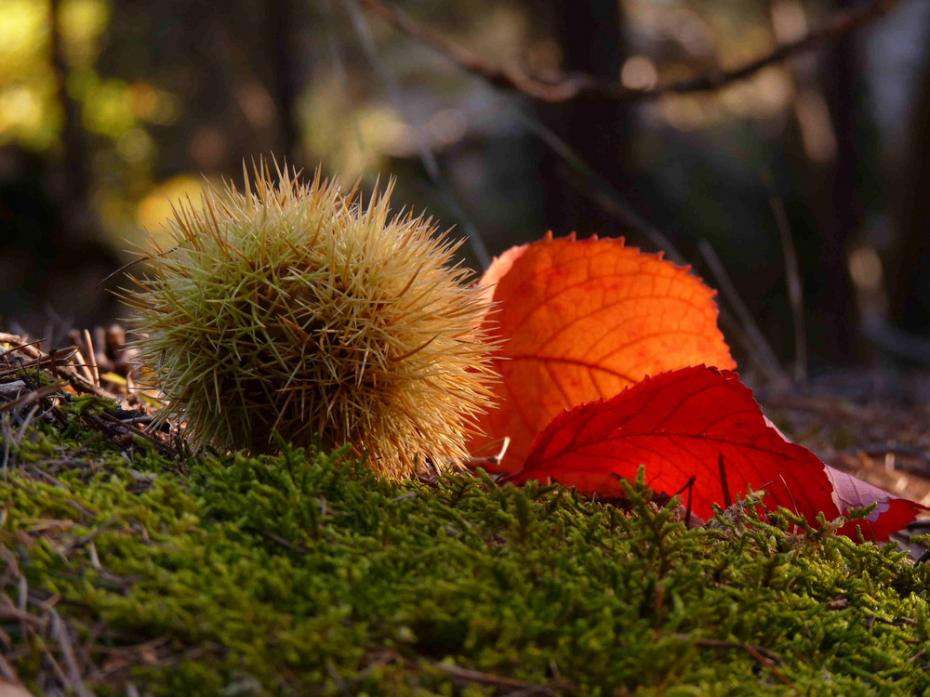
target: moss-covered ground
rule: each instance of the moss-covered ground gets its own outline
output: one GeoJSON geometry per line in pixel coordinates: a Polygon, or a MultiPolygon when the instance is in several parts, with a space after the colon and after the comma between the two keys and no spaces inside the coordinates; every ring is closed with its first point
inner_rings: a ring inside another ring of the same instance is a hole
{"type": "Polygon", "coordinates": [[[385,695],[628,695],[930,695],[930,565],[914,563],[894,547],[858,544],[825,531],[800,530],[784,515],[760,522],[731,509],[708,526],[688,529],[673,506],[656,506],[642,486],[631,488],[628,509],[585,500],[558,488],[498,486],[486,476],[461,474],[430,483],[395,484],[377,480],[362,465],[336,455],[285,449],[281,456],[253,458],[243,455],[170,458],[146,441],[120,442],[90,427],[87,416],[113,408],[91,398],[71,398],[56,406],[58,419],[4,420],[0,432],[0,675],[17,674],[34,695],[385,695]]]}

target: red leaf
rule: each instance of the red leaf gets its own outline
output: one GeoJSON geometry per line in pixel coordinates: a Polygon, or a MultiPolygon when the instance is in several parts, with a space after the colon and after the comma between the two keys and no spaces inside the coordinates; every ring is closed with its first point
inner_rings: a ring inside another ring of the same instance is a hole
{"type": "Polygon", "coordinates": [[[560,412],[588,401],[611,397],[648,375],[705,362],[723,368],[736,367],[718,327],[714,292],[688,271],[661,258],[623,245],[623,239],[552,239],[551,234],[543,240],[511,249],[491,264],[481,283],[492,287],[498,309],[489,320],[489,334],[502,341],[495,364],[502,378],[497,408],[484,415],[478,424],[485,435],[469,443],[471,452],[488,452],[488,444],[509,435],[512,443],[501,469],[512,472],[521,466],[537,434],[560,412]]]}
{"type": "Polygon", "coordinates": [[[693,511],[703,519],[712,515],[712,504],[723,506],[742,497],[749,490],[765,490],[764,505],[770,509],[784,505],[813,523],[821,510],[830,520],[853,507],[880,502],[871,520],[848,523],[841,532],[854,536],[854,526],[861,525],[865,538],[881,540],[913,519],[920,505],[892,498],[883,491],[826,467],[812,452],[783,438],[776,429],[768,425],[750,390],[742,385],[734,372],[696,365],[649,378],[609,400],[588,403],[561,414],[539,435],[522,471],[511,477],[514,482],[551,479],[575,487],[584,493],[613,497],[622,493],[618,478],[634,478],[640,465],[645,465],[648,486],[670,496],[682,490],[693,475],[693,511]]]}

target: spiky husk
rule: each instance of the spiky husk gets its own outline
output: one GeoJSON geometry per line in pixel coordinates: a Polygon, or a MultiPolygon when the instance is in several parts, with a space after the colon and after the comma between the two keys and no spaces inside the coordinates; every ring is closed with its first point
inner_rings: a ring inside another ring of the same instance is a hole
{"type": "Polygon", "coordinates": [[[309,185],[288,169],[277,171],[276,185],[262,166],[246,178],[243,193],[230,186],[205,192],[199,208],[182,202],[169,224],[173,244],[152,253],[151,270],[121,295],[133,311],[129,321],[138,335],[137,346],[147,371],[167,400],[163,416],[182,419],[193,445],[266,452],[277,447],[276,435],[296,445],[350,446],[383,475],[398,479],[418,472],[428,463],[443,470],[465,459],[465,433],[490,399],[490,347],[480,327],[489,305],[470,281],[471,272],[452,261],[458,244],[437,231],[431,220],[410,215],[390,216],[390,188],[365,202],[316,176],[309,185]]]}

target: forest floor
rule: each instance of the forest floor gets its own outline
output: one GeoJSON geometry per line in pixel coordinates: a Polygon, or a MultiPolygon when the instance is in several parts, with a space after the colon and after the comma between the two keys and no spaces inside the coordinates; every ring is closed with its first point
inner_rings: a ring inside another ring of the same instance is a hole
{"type": "MultiPolygon", "coordinates": [[[[587,501],[559,487],[500,487],[487,475],[463,473],[432,481],[386,483],[346,456],[286,449],[275,457],[188,452],[174,425],[153,428],[154,403],[135,394],[117,350],[80,336],[86,350],[46,353],[34,344],[0,333],[0,697],[51,695],[252,695],[307,694],[523,695],[924,694],[930,692],[930,564],[920,563],[929,527],[920,521],[884,548],[812,529],[786,512],[762,522],[735,505],[703,527],[686,528],[678,507],[657,505],[643,485],[630,486],[626,507],[587,501]]],[[[930,435],[921,379],[894,383],[874,376],[826,380],[802,390],[759,393],[777,424],[828,462],[893,492],[930,505],[930,435]]]]}
{"type": "MultiPolygon", "coordinates": [[[[757,396],[768,414],[793,440],[811,449],[827,464],[867,481],[897,496],[911,499],[925,506],[930,506],[930,374],[918,372],[904,373],[850,371],[823,378],[802,387],[782,391],[759,390],[757,396]]],[[[916,521],[897,541],[904,546],[909,535],[930,531],[929,521],[916,521]]],[[[921,555],[925,548],[918,546],[911,550],[914,555],[921,555]]]]}

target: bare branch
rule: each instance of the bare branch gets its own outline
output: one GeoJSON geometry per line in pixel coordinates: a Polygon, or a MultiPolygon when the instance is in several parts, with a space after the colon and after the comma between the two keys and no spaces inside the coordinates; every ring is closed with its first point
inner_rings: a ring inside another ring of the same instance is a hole
{"type": "MultiPolygon", "coordinates": [[[[435,187],[442,201],[458,219],[465,234],[469,245],[481,269],[487,269],[491,261],[487,248],[479,231],[466,215],[462,207],[441,172],[437,158],[420,132],[415,129],[414,134],[419,158],[428,177],[435,187]]],[[[368,21],[358,0],[349,0],[346,5],[363,50],[375,73],[384,85],[387,94],[399,113],[404,113],[404,102],[396,81],[379,59],[368,21]]]]}
{"type": "Polygon", "coordinates": [[[751,77],[764,68],[784,61],[796,54],[812,50],[837,40],[887,14],[899,4],[901,0],[872,0],[850,10],[836,13],[820,27],[815,28],[796,40],[780,44],[767,54],[732,69],[711,71],[687,79],[670,82],[646,89],[629,88],[616,81],[605,81],[594,76],[581,73],[564,74],[551,80],[532,75],[512,66],[498,65],[486,60],[443,36],[430,27],[415,20],[386,0],[360,0],[365,7],[408,36],[437,50],[466,71],[482,78],[492,85],[542,102],[561,103],[579,100],[598,100],[625,103],[653,100],[663,95],[708,92],[751,77]]]}

